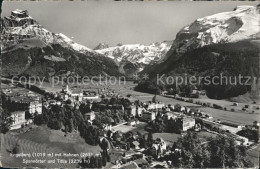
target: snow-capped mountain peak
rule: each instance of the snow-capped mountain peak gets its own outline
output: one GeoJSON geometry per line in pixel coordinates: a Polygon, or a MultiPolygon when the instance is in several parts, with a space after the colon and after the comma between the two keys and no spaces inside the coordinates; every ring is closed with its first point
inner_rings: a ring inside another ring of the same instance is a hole
{"type": "Polygon", "coordinates": [[[108,44],[104,43],[99,43],[98,46],[95,47],[94,50],[101,50],[107,48],[109,48],[108,44]]]}
{"type": "Polygon", "coordinates": [[[171,46],[171,51],[174,51],[178,53],[183,53],[188,50],[216,43],[235,42],[240,40],[252,38],[255,34],[259,33],[260,29],[260,20],[259,7],[251,6],[237,6],[233,11],[220,13],[195,20],[192,24],[184,27],[177,35],[172,47],[171,46]]]}
{"type": "Polygon", "coordinates": [[[87,52],[85,51],[89,51],[93,52],[95,51],[82,45],[76,43],[68,37],[65,35],[61,33],[60,33],[55,35],[60,38],[62,39],[60,40],[62,40],[67,44],[73,48],[73,49],[82,53],[87,52]]]}
{"type": "Polygon", "coordinates": [[[36,76],[45,78],[55,76],[66,77],[70,75],[74,76],[75,75],[84,76],[86,75],[91,76],[103,74],[110,75],[118,75],[120,74],[118,65],[112,60],[97,52],[82,45],[75,43],[72,39],[61,33],[56,34],[46,29],[31,17],[26,10],[16,10],[11,12],[11,15],[6,17],[1,18],[1,40],[5,43],[1,43],[2,51],[2,56],[1,60],[3,63],[1,68],[2,74],[7,76],[20,75],[36,76]]]}
{"type": "Polygon", "coordinates": [[[19,18],[23,18],[30,17],[28,14],[28,11],[27,10],[23,10],[17,9],[11,12],[11,16],[19,18]]]}
{"type": "Polygon", "coordinates": [[[118,62],[125,61],[129,61],[133,63],[137,63],[144,64],[146,65],[151,63],[153,61],[157,61],[161,59],[168,51],[172,42],[165,42],[167,41],[160,43],[154,43],[149,45],[135,44],[120,45],[120,46],[111,47],[99,50],[96,50],[96,52],[106,55],[106,56],[114,59],[118,62]]]}
{"type": "Polygon", "coordinates": [[[13,11],[12,11],[10,16],[9,17],[5,17],[1,19],[2,25],[2,31],[3,39],[13,39],[13,40],[6,42],[4,47],[6,47],[10,45],[14,45],[19,42],[17,41],[20,39],[25,39],[36,38],[42,40],[44,43],[49,44],[59,44],[73,49],[81,53],[91,52],[95,52],[95,51],[84,46],[76,43],[72,40],[63,34],[62,33],[56,34],[47,30],[29,15],[27,10],[21,10],[17,9],[13,11]]]}

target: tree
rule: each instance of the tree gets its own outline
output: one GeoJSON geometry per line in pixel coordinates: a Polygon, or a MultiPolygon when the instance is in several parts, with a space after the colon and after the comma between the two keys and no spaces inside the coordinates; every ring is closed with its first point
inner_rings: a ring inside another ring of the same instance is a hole
{"type": "Polygon", "coordinates": [[[174,107],[175,111],[180,112],[181,110],[181,105],[180,104],[176,104],[174,107]]]}
{"type": "Polygon", "coordinates": [[[126,150],[130,150],[130,143],[128,141],[126,145],[126,150]]]}
{"type": "Polygon", "coordinates": [[[179,93],[180,92],[179,87],[176,86],[176,84],[169,86],[170,87],[169,92],[170,95],[174,95],[179,93]]]}
{"type": "Polygon", "coordinates": [[[102,156],[102,166],[104,166],[105,168],[107,161],[107,157],[106,156],[102,156]]]}
{"type": "Polygon", "coordinates": [[[186,85],[182,84],[184,85],[179,86],[181,93],[182,91],[185,95],[185,97],[189,97],[191,95],[193,88],[191,85],[186,85]]]}
{"type": "Polygon", "coordinates": [[[149,132],[148,135],[147,139],[147,143],[148,147],[151,147],[153,143],[153,136],[151,132],[149,132]]]}
{"type": "Polygon", "coordinates": [[[71,104],[73,102],[69,99],[65,102],[67,104],[71,104]]]}
{"type": "Polygon", "coordinates": [[[109,130],[107,132],[107,137],[110,138],[111,138],[112,134],[112,132],[113,131],[109,130]]]}
{"type": "Polygon", "coordinates": [[[48,122],[51,117],[52,114],[51,113],[47,108],[43,107],[42,110],[42,118],[44,119],[42,119],[46,124],[48,122]]]}
{"type": "Polygon", "coordinates": [[[151,150],[150,148],[150,153],[148,153],[152,155],[150,156],[153,156],[156,160],[158,157],[158,151],[156,149],[152,148],[151,150]]]}
{"type": "Polygon", "coordinates": [[[107,142],[106,138],[103,138],[102,142],[101,142],[100,146],[103,151],[107,151],[108,147],[108,140],[107,142]]]}
{"type": "Polygon", "coordinates": [[[74,121],[73,122],[75,130],[76,128],[77,130],[79,126],[84,120],[83,116],[79,110],[75,110],[74,113],[74,121]]]}
{"type": "Polygon", "coordinates": [[[100,157],[96,157],[96,164],[97,168],[102,168],[102,157],[98,156],[100,157]]]}
{"type": "Polygon", "coordinates": [[[86,142],[91,145],[96,145],[96,142],[94,137],[95,137],[92,133],[91,131],[88,131],[89,134],[86,134],[85,137],[86,142]]]}
{"type": "Polygon", "coordinates": [[[13,117],[12,119],[11,114],[7,109],[3,109],[0,105],[0,121],[1,119],[0,125],[1,123],[0,127],[1,133],[7,133],[5,132],[9,131],[10,127],[13,122],[13,117]]]}
{"type": "Polygon", "coordinates": [[[259,141],[259,131],[258,130],[246,129],[244,130],[238,131],[237,134],[241,136],[245,137],[251,140],[255,140],[253,141],[257,142],[259,141]]]}
{"type": "Polygon", "coordinates": [[[85,159],[85,161],[83,158],[80,164],[81,167],[86,168],[90,168],[90,158],[88,155],[85,159]]]}
{"type": "Polygon", "coordinates": [[[141,137],[140,135],[139,139],[140,147],[145,148],[146,148],[146,142],[145,135],[144,135],[141,137]]]}
{"type": "Polygon", "coordinates": [[[110,104],[114,105],[116,103],[117,99],[114,97],[113,96],[110,100],[110,104]]]}
{"type": "Polygon", "coordinates": [[[111,118],[107,116],[102,116],[101,123],[104,124],[109,124],[110,126],[111,122],[111,118]]]}
{"type": "Polygon", "coordinates": [[[74,129],[73,119],[69,119],[69,132],[72,132],[74,129]]]}
{"type": "Polygon", "coordinates": [[[227,168],[225,167],[232,168],[240,168],[249,167],[250,164],[247,158],[247,154],[244,147],[242,146],[237,146],[235,141],[233,138],[222,135],[218,135],[215,139],[211,139],[208,145],[209,150],[211,153],[210,162],[210,166],[208,167],[221,168],[219,167],[227,168]]]}
{"type": "Polygon", "coordinates": [[[195,118],[195,123],[198,124],[203,128],[204,127],[204,123],[202,119],[200,118],[195,118]]]}
{"type": "Polygon", "coordinates": [[[48,122],[47,126],[48,124],[48,127],[52,128],[50,129],[60,130],[61,128],[61,123],[58,119],[54,118],[53,118],[48,122]]]}
{"type": "Polygon", "coordinates": [[[250,167],[250,162],[248,161],[246,149],[244,146],[240,146],[236,145],[235,141],[233,138],[223,135],[219,135],[215,138],[211,138],[206,140],[203,144],[195,132],[188,132],[185,136],[179,139],[176,143],[173,148],[176,148],[182,151],[178,155],[172,156],[172,161],[175,161],[178,167],[191,168],[239,168],[250,167]]]}
{"type": "Polygon", "coordinates": [[[161,92],[162,89],[163,91],[163,86],[160,86],[154,82],[146,81],[142,82],[141,82],[133,89],[136,91],[144,92],[147,93],[156,94],[160,94],[161,92]]]}
{"type": "Polygon", "coordinates": [[[20,150],[20,147],[18,143],[16,143],[12,150],[12,154],[18,154],[20,150]]]}
{"type": "Polygon", "coordinates": [[[182,151],[178,153],[173,156],[174,160],[173,158],[172,161],[175,161],[179,167],[195,168],[206,167],[209,160],[208,152],[206,150],[202,145],[201,147],[201,140],[199,140],[199,138],[196,133],[190,132],[189,132],[183,137],[178,139],[178,141],[173,145],[172,149],[178,149],[182,151]]]}
{"type": "Polygon", "coordinates": [[[93,125],[95,125],[99,127],[102,127],[102,124],[100,120],[96,118],[96,119],[93,120],[93,125]]]}
{"type": "Polygon", "coordinates": [[[111,158],[109,154],[107,154],[107,162],[110,162],[111,160],[111,158]]]}
{"type": "Polygon", "coordinates": [[[161,132],[166,131],[166,126],[160,115],[161,114],[158,114],[155,121],[152,122],[152,131],[155,132],[161,132]]]}
{"type": "Polygon", "coordinates": [[[105,95],[103,93],[101,96],[102,102],[105,98],[105,95]]]}
{"type": "Polygon", "coordinates": [[[139,106],[140,104],[140,100],[136,100],[134,103],[135,106],[139,106]]]}
{"type": "Polygon", "coordinates": [[[157,95],[154,95],[153,99],[152,97],[152,102],[154,103],[158,102],[157,97],[157,95]]]}
{"type": "Polygon", "coordinates": [[[25,119],[28,120],[32,118],[32,114],[28,111],[25,111],[25,119]]]}
{"type": "Polygon", "coordinates": [[[34,117],[34,123],[37,125],[41,125],[45,123],[46,123],[43,118],[43,115],[42,114],[38,114],[36,113],[34,117]]]}
{"type": "Polygon", "coordinates": [[[87,104],[83,103],[84,104],[80,104],[79,108],[80,112],[84,115],[86,113],[91,112],[90,105],[89,101],[87,104]]]}
{"type": "Polygon", "coordinates": [[[90,164],[89,162],[90,166],[88,167],[93,168],[97,168],[97,166],[95,164],[95,160],[94,156],[91,156],[90,159],[90,164]]]}

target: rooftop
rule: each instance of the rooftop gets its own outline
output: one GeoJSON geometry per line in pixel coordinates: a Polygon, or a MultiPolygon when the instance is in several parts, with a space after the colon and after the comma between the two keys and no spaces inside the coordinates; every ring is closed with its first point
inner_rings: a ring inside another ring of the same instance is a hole
{"type": "Polygon", "coordinates": [[[139,168],[137,164],[135,162],[131,162],[133,163],[130,163],[121,167],[121,169],[138,169],[139,168]]]}
{"type": "Polygon", "coordinates": [[[184,117],[183,120],[185,122],[190,122],[195,121],[195,119],[190,117],[184,117]]]}
{"type": "Polygon", "coordinates": [[[76,94],[82,93],[82,90],[80,89],[74,89],[73,88],[72,93],[78,93],[76,94]]]}
{"type": "Polygon", "coordinates": [[[11,114],[24,114],[26,112],[24,111],[13,111],[15,112],[11,112],[11,114]]]}
{"type": "Polygon", "coordinates": [[[31,97],[29,96],[30,97],[26,96],[16,96],[18,97],[13,97],[12,96],[11,101],[16,102],[33,102],[37,99],[35,97],[31,97]]]}
{"type": "Polygon", "coordinates": [[[30,95],[31,96],[38,96],[38,94],[31,91],[27,89],[23,88],[22,88],[16,87],[18,88],[5,88],[3,91],[6,95],[11,97],[14,96],[30,95]]]}

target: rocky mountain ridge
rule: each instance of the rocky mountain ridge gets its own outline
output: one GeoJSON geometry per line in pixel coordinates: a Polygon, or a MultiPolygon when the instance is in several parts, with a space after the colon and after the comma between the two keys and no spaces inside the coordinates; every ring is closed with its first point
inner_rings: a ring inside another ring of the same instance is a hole
{"type": "Polygon", "coordinates": [[[26,10],[20,10],[18,9],[11,12],[10,16],[3,17],[1,20],[2,27],[1,38],[3,42],[2,45],[2,75],[9,77],[16,75],[26,75],[33,76],[48,77],[56,75],[63,76],[63,75],[76,74],[80,76],[92,76],[101,74],[114,75],[119,75],[119,68],[112,59],[108,58],[97,52],[82,45],[76,43],[65,35],[61,33],[56,34],[46,29],[30,16],[26,10]]]}

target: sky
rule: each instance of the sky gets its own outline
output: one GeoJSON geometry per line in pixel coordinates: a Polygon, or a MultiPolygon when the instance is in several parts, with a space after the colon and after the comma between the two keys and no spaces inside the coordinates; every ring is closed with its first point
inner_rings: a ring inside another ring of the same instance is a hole
{"type": "Polygon", "coordinates": [[[126,44],[150,44],[156,42],[161,42],[165,40],[174,40],[176,35],[180,29],[187,25],[192,23],[195,19],[222,12],[230,11],[239,5],[256,5],[260,2],[248,2],[240,1],[218,2],[219,1],[210,2],[168,1],[131,2],[101,1],[85,1],[69,2],[37,1],[33,2],[27,1],[8,1],[2,3],[2,16],[9,16],[12,10],[19,9],[23,10],[27,9],[30,15],[35,19],[43,26],[47,29],[55,33],[62,33],[71,38],[76,42],[92,49],[102,42],[106,43],[110,46],[114,46],[119,43],[126,44]]]}

